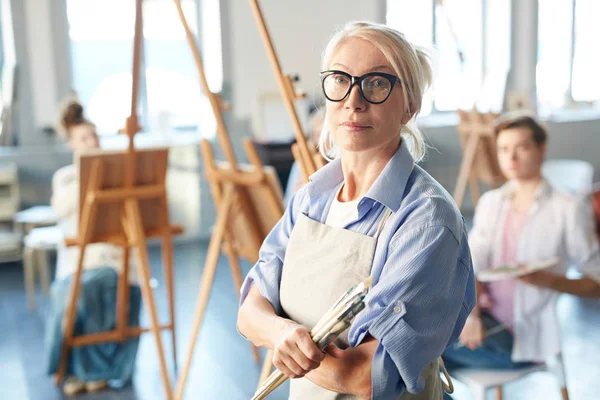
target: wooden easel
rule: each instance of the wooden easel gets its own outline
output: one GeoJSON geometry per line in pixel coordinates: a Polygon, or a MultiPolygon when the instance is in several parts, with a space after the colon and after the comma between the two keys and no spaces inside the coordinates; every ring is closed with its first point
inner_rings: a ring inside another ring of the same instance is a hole
{"type": "Polygon", "coordinates": [[[72,347],[108,342],[122,342],[150,330],[156,341],[162,380],[168,400],[173,398],[161,338],[161,329],[171,330],[174,360],[176,365],[175,322],[172,259],[173,255],[172,235],[182,233],[182,226],[170,225],[168,213],[165,181],[167,165],[168,149],[136,151],[134,147],[134,135],[139,129],[136,112],[142,39],[142,15],[141,0],[136,0],[136,11],[133,64],[133,77],[131,110],[124,131],[130,137],[127,152],[86,154],[79,159],[80,177],[80,208],[78,237],[65,239],[67,246],[80,246],[77,269],[72,280],[68,306],[64,318],[64,335],[58,372],[55,377],[56,385],[63,381],[69,354],[72,347]],[[73,337],[76,308],[80,290],[85,251],[88,244],[98,242],[109,243],[123,247],[123,269],[118,277],[116,330],[73,337]],[[159,324],[154,297],[150,283],[150,265],[145,240],[151,237],[162,237],[163,264],[169,304],[170,320],[165,326],[159,324]],[[129,285],[128,280],[130,247],[137,250],[138,258],[136,265],[139,274],[142,297],[150,316],[150,328],[128,327],[127,320],[129,305],[129,285]]]}
{"type": "Polygon", "coordinates": [[[459,209],[462,205],[468,183],[470,190],[474,207],[479,199],[480,195],[479,180],[494,188],[506,181],[498,164],[496,153],[496,143],[494,131],[494,121],[500,115],[496,113],[480,113],[475,108],[470,111],[457,110],[460,120],[457,128],[463,151],[463,156],[453,196],[459,209]]]}
{"type": "MultiPolygon", "coordinates": [[[[294,77],[291,75],[284,75],[277,55],[262,13],[258,0],[249,0],[250,6],[270,61],[285,105],[291,119],[296,139],[296,144],[292,145],[291,149],[294,157],[299,166],[305,182],[308,181],[309,176],[325,165],[325,162],[319,153],[313,148],[308,147],[306,137],[301,126],[294,104],[294,100],[305,97],[305,93],[301,92],[298,93],[294,88],[294,77]]],[[[261,372],[258,384],[259,386],[269,375],[272,369],[272,362],[273,350],[268,350],[261,372]]]]}
{"type": "MultiPolygon", "coordinates": [[[[227,162],[216,164],[210,143],[206,140],[201,141],[201,148],[206,176],[209,182],[217,213],[217,220],[210,240],[197,300],[190,345],[183,368],[177,382],[174,399],[179,400],[183,397],[196,342],[202,323],[209,298],[222,246],[230,265],[238,294],[242,284],[242,276],[238,257],[243,257],[252,263],[258,261],[258,253],[264,239],[283,214],[283,195],[273,168],[264,168],[251,140],[244,140],[244,148],[251,165],[242,165],[238,164],[232,147],[222,113],[227,107],[220,96],[210,91],[204,71],[201,57],[194,37],[188,25],[179,0],[174,0],[179,16],[196,63],[203,92],[209,99],[217,124],[217,136],[227,162]]],[[[260,355],[257,349],[252,345],[256,361],[260,363],[260,355]]]]}
{"type": "Polygon", "coordinates": [[[292,152],[295,159],[299,164],[304,180],[308,182],[308,177],[325,165],[325,162],[315,150],[308,147],[306,137],[302,129],[294,104],[294,100],[301,99],[307,95],[303,92],[296,92],[294,85],[295,76],[289,75],[284,75],[261,10],[257,0],[249,0],[251,8],[264,44],[278,84],[286,109],[290,115],[296,139],[296,144],[292,145],[292,152]]]}

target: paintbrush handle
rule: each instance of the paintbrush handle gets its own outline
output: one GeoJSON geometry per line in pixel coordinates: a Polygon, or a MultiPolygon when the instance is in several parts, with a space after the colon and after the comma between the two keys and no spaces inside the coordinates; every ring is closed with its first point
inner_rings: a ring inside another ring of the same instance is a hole
{"type": "MultiPolygon", "coordinates": [[[[345,317],[341,319],[335,318],[327,322],[318,332],[314,332],[313,340],[322,351],[341,334],[345,330],[349,327],[354,316],[364,308],[364,303],[361,302],[353,305],[350,309],[351,312],[346,312],[345,317]]],[[[276,370],[268,377],[252,399],[253,400],[260,400],[264,398],[288,379],[281,371],[276,370]]]]}
{"type": "MultiPolygon", "coordinates": [[[[317,323],[313,328],[310,333],[313,340],[322,351],[341,334],[346,329],[350,326],[352,320],[365,306],[363,301],[366,294],[366,290],[372,284],[372,277],[366,281],[361,283],[350,289],[342,295],[317,323]],[[351,297],[351,302],[346,299],[351,297]],[[359,295],[363,295],[357,300],[359,295]]],[[[257,391],[251,400],[263,400],[278,387],[286,381],[287,377],[280,371],[276,370],[269,376],[257,391]]]]}

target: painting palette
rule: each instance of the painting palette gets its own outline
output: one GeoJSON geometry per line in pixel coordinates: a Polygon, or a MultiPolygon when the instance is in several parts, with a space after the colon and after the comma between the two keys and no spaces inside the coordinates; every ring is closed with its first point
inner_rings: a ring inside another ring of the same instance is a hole
{"type": "Polygon", "coordinates": [[[524,263],[504,265],[483,270],[477,273],[477,279],[481,282],[489,282],[516,278],[522,276],[538,271],[553,267],[559,264],[560,260],[557,258],[552,258],[546,260],[524,264],[524,263]]]}

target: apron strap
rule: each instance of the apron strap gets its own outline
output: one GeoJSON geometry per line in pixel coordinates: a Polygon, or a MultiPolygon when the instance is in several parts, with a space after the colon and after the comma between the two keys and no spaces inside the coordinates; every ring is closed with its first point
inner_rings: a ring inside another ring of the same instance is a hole
{"type": "Polygon", "coordinates": [[[380,221],[375,235],[375,239],[379,239],[378,238],[383,229],[385,225],[385,224],[391,215],[392,214],[392,210],[386,207],[386,209],[383,216],[380,221]]]}
{"type": "Polygon", "coordinates": [[[454,388],[453,383],[445,367],[442,357],[439,357],[439,368],[440,370],[443,374],[448,383],[447,383],[442,380],[441,381],[443,389],[448,393],[451,394],[454,392],[454,388]]]}

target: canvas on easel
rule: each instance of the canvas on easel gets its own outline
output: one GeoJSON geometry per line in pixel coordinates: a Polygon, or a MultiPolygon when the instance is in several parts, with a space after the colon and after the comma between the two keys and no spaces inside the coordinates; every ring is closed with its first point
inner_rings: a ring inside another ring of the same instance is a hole
{"type": "MultiPolygon", "coordinates": [[[[179,0],[174,1],[198,70],[202,90],[209,100],[217,125],[217,138],[226,161],[222,162],[215,161],[210,142],[202,139],[201,148],[204,168],[216,209],[216,222],[211,236],[197,298],[192,327],[191,340],[184,364],[177,382],[174,399],[182,400],[190,369],[196,343],[204,317],[216,271],[219,257],[222,250],[227,256],[238,295],[242,284],[242,277],[238,257],[242,257],[253,263],[257,261],[260,247],[264,239],[283,214],[283,196],[274,169],[263,166],[251,140],[245,140],[243,143],[250,165],[238,163],[224,122],[223,111],[229,108],[219,95],[210,91],[196,40],[189,28],[179,0]]],[[[260,355],[256,347],[251,345],[256,361],[260,363],[260,355]]]]}
{"type": "Polygon", "coordinates": [[[168,149],[162,148],[158,149],[138,150],[134,149],[134,135],[139,129],[136,113],[142,38],[141,0],[137,0],[134,42],[131,112],[124,130],[129,138],[129,145],[126,151],[114,152],[93,152],[82,155],[78,161],[80,182],[79,225],[77,238],[65,238],[66,245],[80,247],[77,269],[72,280],[68,304],[64,317],[62,346],[58,371],[55,378],[57,384],[63,380],[70,351],[73,347],[108,342],[121,342],[150,330],[156,342],[161,376],[167,400],[172,400],[172,392],[160,332],[165,329],[171,331],[174,361],[176,366],[174,291],[172,260],[173,256],[172,236],[183,232],[181,226],[170,225],[165,181],[168,158],[168,149]],[[90,243],[108,243],[123,247],[123,264],[118,278],[117,297],[116,328],[111,331],[74,336],[75,317],[81,284],[81,279],[86,248],[90,243]],[[170,316],[168,324],[159,324],[154,296],[150,283],[150,265],[145,241],[152,237],[161,238],[164,270],[170,316]],[[128,274],[130,249],[135,249],[137,257],[136,264],[143,301],[150,318],[150,328],[127,327],[129,292],[128,274]]]}
{"type": "Polygon", "coordinates": [[[172,262],[172,235],[182,233],[182,227],[169,225],[165,182],[168,153],[168,148],[135,151],[136,180],[134,185],[127,187],[125,182],[128,152],[94,152],[82,155],[78,161],[80,176],[80,218],[78,239],[66,238],[66,244],[80,246],[80,258],[70,294],[69,306],[65,315],[64,344],[57,380],[62,380],[68,352],[71,347],[111,341],[121,342],[151,330],[157,342],[161,367],[165,384],[170,388],[160,334],[161,329],[172,330],[173,347],[175,352],[173,275],[172,262]],[[73,336],[74,316],[80,285],[82,266],[86,246],[92,243],[110,243],[124,248],[123,267],[118,281],[116,327],[114,331],[84,336],[73,336]],[[153,293],[149,283],[151,278],[145,239],[158,236],[163,239],[163,263],[171,316],[169,324],[159,325],[153,293]],[[145,306],[150,315],[150,328],[127,327],[129,289],[129,258],[130,247],[137,251],[136,265],[145,306]]]}
{"type": "Polygon", "coordinates": [[[468,112],[461,110],[457,111],[460,121],[457,127],[461,144],[463,155],[453,197],[459,208],[462,206],[468,185],[471,193],[474,208],[480,198],[480,181],[492,188],[496,188],[503,183],[505,179],[498,164],[496,153],[496,141],[494,131],[494,125],[499,113],[481,113],[474,109],[468,112]]]}

